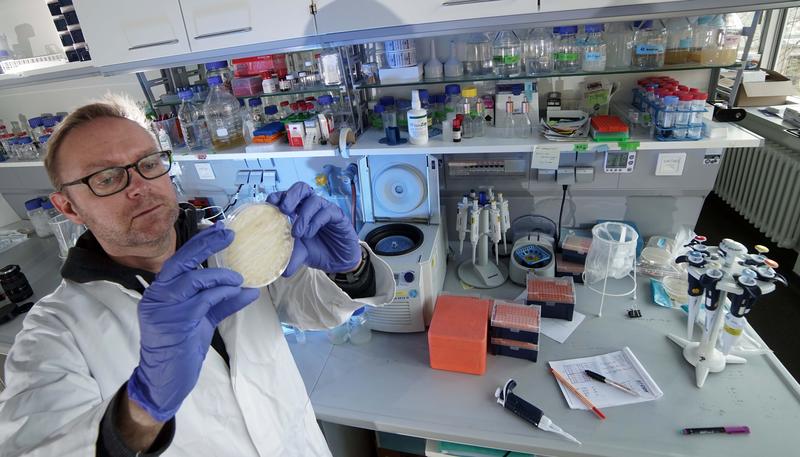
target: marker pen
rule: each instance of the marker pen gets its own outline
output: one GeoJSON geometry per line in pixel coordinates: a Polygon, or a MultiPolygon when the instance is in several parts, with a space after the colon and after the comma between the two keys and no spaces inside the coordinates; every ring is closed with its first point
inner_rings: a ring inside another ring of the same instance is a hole
{"type": "Polygon", "coordinates": [[[722,427],[716,427],[694,428],[686,428],[682,429],[682,434],[686,435],[699,434],[749,434],[750,430],[748,426],[724,426],[722,427]]]}

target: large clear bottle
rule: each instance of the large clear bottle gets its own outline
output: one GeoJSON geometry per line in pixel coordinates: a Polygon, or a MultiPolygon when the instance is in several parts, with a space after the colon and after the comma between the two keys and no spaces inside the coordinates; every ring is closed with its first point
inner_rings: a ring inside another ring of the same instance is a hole
{"type": "Polygon", "coordinates": [[[492,53],[492,46],[487,36],[483,33],[476,33],[468,36],[465,45],[465,59],[463,60],[464,74],[468,76],[474,76],[487,75],[491,74],[493,70],[492,53]]]}
{"type": "Polygon", "coordinates": [[[558,40],[556,44],[556,70],[563,73],[575,73],[580,67],[580,50],[576,38],[578,26],[563,26],[554,29],[554,33],[558,33],[558,40]]]}
{"type": "Polygon", "coordinates": [[[632,67],[642,69],[651,69],[663,67],[665,60],[665,53],[667,41],[667,33],[666,28],[662,26],[659,20],[634,21],[635,34],[634,37],[634,47],[632,57],[632,67]]]}
{"type": "Polygon", "coordinates": [[[531,75],[547,74],[552,72],[554,67],[553,64],[554,51],[553,44],[553,35],[550,29],[540,28],[530,30],[524,46],[524,64],[527,75],[531,75]]]}
{"type": "Polygon", "coordinates": [[[600,72],[605,71],[607,60],[607,45],[603,35],[604,28],[603,24],[585,24],[586,39],[583,45],[582,54],[582,70],[586,72],[600,72]]]}
{"type": "Polygon", "coordinates": [[[186,146],[191,150],[198,150],[210,147],[211,143],[208,131],[202,111],[191,101],[194,95],[191,89],[187,89],[179,91],[179,96],[182,101],[182,103],[178,110],[178,118],[186,146]]]}
{"type": "Polygon", "coordinates": [[[245,146],[242,128],[242,121],[239,102],[232,94],[225,90],[221,78],[217,76],[208,77],[210,91],[204,107],[204,112],[211,139],[212,145],[215,150],[223,150],[245,146]]]}
{"type": "Polygon", "coordinates": [[[521,75],[521,63],[522,49],[521,42],[513,31],[500,31],[497,35],[493,43],[493,59],[494,71],[497,76],[506,77],[513,77],[521,75]]]}
{"type": "Polygon", "coordinates": [[[667,35],[667,42],[665,58],[665,64],[686,64],[689,60],[689,54],[693,41],[693,30],[688,18],[683,17],[669,19],[666,23],[667,35]]]}

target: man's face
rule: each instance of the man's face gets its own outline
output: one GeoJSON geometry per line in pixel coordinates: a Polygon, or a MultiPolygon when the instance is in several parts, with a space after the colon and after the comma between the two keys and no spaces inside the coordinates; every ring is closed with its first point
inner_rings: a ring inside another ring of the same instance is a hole
{"type": "MultiPolygon", "coordinates": [[[[75,223],[86,224],[107,251],[113,254],[136,254],[135,249],[157,246],[168,238],[178,214],[177,199],[168,174],[152,180],[144,179],[133,167],[128,170],[130,183],[124,190],[110,196],[98,197],[83,183],[65,187],[63,191],[54,194],[52,199],[56,207],[75,223]]],[[[70,182],[107,168],[131,164],[159,149],[151,135],[137,124],[129,120],[114,118],[99,118],[81,126],[68,134],[59,150],[58,167],[61,182],[70,182]]]]}

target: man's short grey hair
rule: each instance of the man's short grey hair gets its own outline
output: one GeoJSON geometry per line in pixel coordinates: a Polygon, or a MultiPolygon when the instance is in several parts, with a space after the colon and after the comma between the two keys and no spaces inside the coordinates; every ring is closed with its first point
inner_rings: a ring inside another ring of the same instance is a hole
{"type": "Polygon", "coordinates": [[[70,132],[98,118],[117,118],[130,120],[137,123],[150,133],[144,111],[131,99],[125,95],[113,94],[108,94],[102,99],[82,106],[71,113],[59,123],[47,143],[47,153],[44,160],[44,165],[52,185],[58,191],[62,183],[58,170],[58,163],[59,151],[70,132]]]}

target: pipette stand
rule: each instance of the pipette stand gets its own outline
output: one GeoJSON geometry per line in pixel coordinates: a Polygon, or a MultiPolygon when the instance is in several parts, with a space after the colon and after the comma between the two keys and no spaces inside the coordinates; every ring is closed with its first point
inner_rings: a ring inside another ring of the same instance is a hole
{"type": "Polygon", "coordinates": [[[458,268],[458,276],[461,281],[468,285],[476,288],[485,289],[498,287],[504,283],[508,277],[508,271],[506,266],[502,264],[498,265],[489,260],[489,241],[490,233],[489,220],[490,210],[487,206],[480,209],[479,221],[480,233],[477,249],[477,257],[475,262],[469,259],[461,263],[458,268]]]}
{"type": "MultiPolygon", "coordinates": [[[[739,275],[744,268],[739,264],[740,257],[739,252],[728,252],[730,258],[724,259],[725,264],[721,269],[724,273],[724,277],[716,284],[716,288],[721,292],[718,299],[712,326],[704,334],[701,341],[697,342],[672,334],[667,335],[670,340],[682,348],[684,357],[695,369],[696,386],[702,388],[709,374],[723,371],[727,364],[743,364],[747,362],[744,358],[733,355],[726,355],[716,347],[724,324],[725,312],[724,306],[729,294],[740,295],[745,291],[735,282],[734,275],[739,275]]],[[[764,295],[775,290],[775,285],[765,281],[758,281],[758,285],[764,295]]],[[[744,248],[744,254],[748,253],[744,248]]]]}

